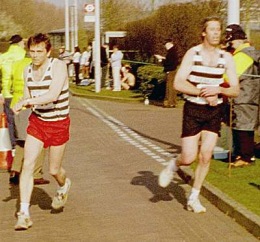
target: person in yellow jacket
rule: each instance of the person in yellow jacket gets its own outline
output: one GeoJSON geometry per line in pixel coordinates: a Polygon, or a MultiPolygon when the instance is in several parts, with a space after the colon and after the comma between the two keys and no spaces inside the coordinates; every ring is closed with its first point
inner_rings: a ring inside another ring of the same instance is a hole
{"type": "Polygon", "coordinates": [[[233,56],[236,66],[236,71],[240,84],[240,92],[239,96],[233,99],[233,118],[232,125],[233,147],[234,162],[232,163],[232,167],[242,167],[250,165],[255,161],[254,154],[254,131],[259,127],[259,110],[260,82],[255,70],[254,61],[257,62],[257,52],[254,47],[249,44],[245,33],[241,26],[236,24],[227,25],[226,32],[226,41],[233,51],[233,56]]]}
{"type": "MultiPolygon", "coordinates": [[[[16,139],[15,154],[12,166],[9,180],[10,184],[19,184],[19,178],[23,163],[24,153],[24,146],[26,135],[26,128],[28,125],[28,119],[31,113],[30,108],[14,116],[15,121],[16,135],[16,139]]],[[[13,95],[10,107],[13,108],[15,104],[19,102],[23,96],[24,86],[24,68],[31,63],[31,58],[26,57],[21,60],[14,62],[12,66],[12,72],[11,76],[12,82],[12,89],[13,95]]],[[[39,156],[36,163],[34,170],[34,184],[37,185],[49,184],[50,181],[43,178],[42,166],[44,159],[44,149],[39,156]]]]}
{"type": "Polygon", "coordinates": [[[14,150],[15,146],[15,134],[14,115],[11,109],[10,108],[11,101],[13,96],[12,93],[12,82],[11,78],[12,68],[12,64],[16,61],[23,59],[25,56],[26,52],[24,48],[25,46],[23,39],[21,36],[16,34],[11,37],[9,41],[10,45],[10,46],[7,51],[0,56],[0,64],[2,75],[2,93],[4,105],[4,111],[7,116],[8,125],[9,131],[12,147],[14,150]]]}

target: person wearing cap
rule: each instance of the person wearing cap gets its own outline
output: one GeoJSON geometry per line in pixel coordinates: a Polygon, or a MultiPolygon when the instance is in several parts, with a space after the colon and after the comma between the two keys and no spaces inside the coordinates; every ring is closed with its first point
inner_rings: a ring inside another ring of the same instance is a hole
{"type": "Polygon", "coordinates": [[[174,44],[172,40],[173,39],[167,39],[165,42],[165,47],[167,51],[167,53],[165,57],[164,57],[160,55],[155,55],[155,56],[159,61],[163,63],[164,69],[164,71],[166,74],[165,78],[166,82],[166,89],[165,96],[163,104],[163,107],[168,108],[173,108],[176,106],[177,102],[177,93],[175,89],[174,88],[173,84],[175,73],[178,63],[178,56],[175,45],[174,44]]]}
{"type": "Polygon", "coordinates": [[[254,154],[254,130],[258,128],[259,124],[259,107],[260,85],[259,78],[252,76],[258,74],[252,70],[254,70],[254,63],[257,59],[255,48],[251,46],[244,31],[240,25],[236,24],[227,25],[226,32],[226,41],[229,50],[233,53],[233,57],[236,65],[236,71],[240,84],[240,92],[239,96],[233,99],[233,115],[232,126],[233,148],[234,161],[231,163],[231,167],[242,167],[250,165],[255,161],[254,154]]]}
{"type": "Polygon", "coordinates": [[[14,116],[10,106],[12,99],[13,95],[12,94],[12,81],[11,77],[12,69],[12,64],[16,61],[23,59],[25,56],[26,52],[24,48],[25,47],[23,39],[20,35],[16,34],[11,37],[9,41],[10,45],[7,51],[0,56],[0,63],[2,74],[2,95],[4,99],[4,112],[6,113],[7,117],[9,131],[11,142],[11,144],[14,151],[15,147],[15,131],[14,116]]]}
{"type": "Polygon", "coordinates": [[[188,166],[196,160],[198,161],[195,171],[194,180],[190,194],[187,200],[187,210],[197,213],[201,213],[206,212],[206,208],[200,203],[199,196],[202,185],[209,171],[211,158],[220,132],[223,108],[223,95],[230,97],[236,97],[239,93],[239,85],[235,70],[235,64],[231,54],[219,48],[222,30],[221,18],[214,16],[204,19],[202,25],[202,29],[201,33],[202,43],[191,48],[187,51],[175,76],[174,83],[174,87],[179,91],[183,93],[186,100],[184,106],[183,110],[182,133],[181,137],[182,149],[181,154],[171,159],[167,167],[162,170],[159,176],[159,186],[166,187],[170,184],[175,172],[177,172],[180,166],[188,166]],[[220,85],[224,82],[223,74],[227,72],[230,86],[225,88],[220,85]]]}

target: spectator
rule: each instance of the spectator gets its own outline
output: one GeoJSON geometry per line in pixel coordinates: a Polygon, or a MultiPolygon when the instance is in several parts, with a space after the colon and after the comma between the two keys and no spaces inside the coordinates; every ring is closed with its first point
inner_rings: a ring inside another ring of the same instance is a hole
{"type": "Polygon", "coordinates": [[[113,91],[121,91],[121,77],[120,72],[122,65],[121,60],[122,62],[123,56],[123,54],[119,49],[117,45],[114,45],[113,48],[113,52],[111,56],[110,62],[111,62],[112,71],[113,81],[113,91]]]}
{"type": "MultiPolygon", "coordinates": [[[[16,139],[15,154],[12,165],[10,175],[9,182],[14,185],[19,184],[19,178],[23,163],[24,157],[24,146],[26,134],[26,128],[28,125],[28,118],[31,112],[29,108],[15,116],[16,139]]],[[[23,75],[24,69],[27,66],[31,63],[31,58],[26,57],[23,59],[15,62],[12,66],[12,86],[13,96],[11,104],[11,109],[23,97],[24,83],[24,79],[23,75]]],[[[37,159],[33,174],[34,178],[34,184],[37,185],[49,184],[49,180],[43,179],[43,170],[42,170],[44,159],[44,149],[37,159]]]]}
{"type": "Polygon", "coordinates": [[[67,69],[69,69],[69,65],[71,64],[72,60],[72,55],[69,51],[65,50],[65,46],[61,46],[59,49],[59,59],[63,61],[64,61],[67,66],[67,69]]]}
{"type": "Polygon", "coordinates": [[[7,116],[7,119],[10,137],[13,150],[14,151],[15,149],[16,142],[15,135],[15,131],[14,116],[12,111],[10,107],[13,95],[12,94],[12,78],[11,80],[12,72],[12,66],[14,62],[23,59],[25,56],[26,52],[24,48],[25,46],[23,38],[19,35],[16,34],[11,37],[9,41],[10,45],[9,49],[5,53],[0,56],[0,62],[2,73],[2,93],[4,100],[4,111],[7,116]]]}
{"type": "Polygon", "coordinates": [[[88,78],[89,78],[89,61],[91,53],[85,46],[83,49],[83,52],[80,59],[81,72],[82,76],[83,79],[88,78]]]}
{"type": "Polygon", "coordinates": [[[106,86],[108,70],[108,62],[109,64],[108,55],[108,47],[109,47],[108,43],[104,43],[101,47],[101,53],[100,51],[101,59],[101,66],[102,70],[101,79],[101,88],[105,87],[106,86]]]}
{"type": "Polygon", "coordinates": [[[75,79],[76,85],[79,85],[81,81],[79,77],[80,71],[80,64],[81,54],[80,49],[77,45],[74,49],[73,60],[74,69],[75,73],[75,79]]]}
{"type": "Polygon", "coordinates": [[[159,61],[163,63],[164,68],[164,72],[166,73],[165,79],[166,83],[166,89],[165,96],[163,104],[163,107],[168,108],[173,108],[176,106],[177,102],[177,93],[175,89],[173,84],[175,72],[176,69],[178,64],[178,57],[177,52],[172,40],[171,39],[167,39],[165,43],[165,47],[167,51],[166,57],[164,57],[160,55],[155,55],[155,56],[159,61]]]}
{"type": "Polygon", "coordinates": [[[136,79],[134,75],[131,72],[131,67],[127,65],[126,65],[122,67],[123,78],[121,80],[121,85],[122,89],[129,90],[133,90],[135,86],[136,79]]]}
{"type": "Polygon", "coordinates": [[[251,75],[258,75],[257,71],[254,66],[254,60],[257,64],[257,57],[255,48],[250,45],[243,29],[238,24],[232,24],[226,27],[226,40],[229,47],[235,51],[233,51],[233,56],[236,66],[236,71],[240,84],[240,92],[239,96],[233,99],[233,112],[234,112],[232,125],[233,147],[233,153],[236,160],[231,165],[231,167],[242,167],[250,165],[255,161],[254,152],[254,132],[259,126],[259,107],[260,85],[259,78],[252,76],[251,75]],[[244,74],[251,74],[248,76],[244,74]]]}

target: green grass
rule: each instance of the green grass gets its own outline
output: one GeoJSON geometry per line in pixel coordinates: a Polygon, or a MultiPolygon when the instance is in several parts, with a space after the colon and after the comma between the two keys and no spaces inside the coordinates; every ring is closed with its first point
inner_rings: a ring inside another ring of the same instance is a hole
{"type": "Polygon", "coordinates": [[[242,168],[236,168],[228,169],[228,163],[223,162],[218,160],[212,160],[210,171],[206,179],[209,183],[213,185],[238,202],[243,205],[254,213],[260,216],[260,161],[258,158],[254,165],[242,168]]]}
{"type": "MultiPolygon", "coordinates": [[[[260,160],[257,158],[255,165],[250,166],[242,168],[232,168],[231,171],[228,167],[228,163],[218,160],[212,160],[210,171],[206,179],[209,183],[213,185],[222,191],[230,197],[239,203],[243,205],[248,209],[254,213],[260,216],[260,205],[259,207],[260,199],[260,160]]],[[[107,99],[112,100],[129,102],[130,101],[139,102],[143,102],[143,94],[139,91],[127,91],[115,92],[108,90],[103,89],[98,93],[95,92],[95,85],[85,86],[77,86],[74,84],[70,84],[70,89],[73,93],[84,97],[93,98],[107,99]]],[[[228,149],[227,138],[228,131],[223,126],[221,133],[221,137],[219,141],[218,145],[224,148],[228,149]]],[[[256,139],[258,143],[260,140],[260,138],[258,135],[256,139]]],[[[194,168],[196,164],[192,164],[191,168],[195,169],[194,168]]],[[[180,103],[184,103],[181,100],[180,103]]]]}
{"type": "Polygon", "coordinates": [[[95,86],[96,85],[92,84],[88,86],[77,86],[71,82],[70,86],[70,90],[72,94],[76,94],[80,96],[85,96],[89,98],[96,98],[113,100],[125,102],[143,102],[144,98],[142,93],[138,90],[123,90],[119,92],[114,92],[111,90],[101,89],[99,93],[95,91],[95,86]]]}

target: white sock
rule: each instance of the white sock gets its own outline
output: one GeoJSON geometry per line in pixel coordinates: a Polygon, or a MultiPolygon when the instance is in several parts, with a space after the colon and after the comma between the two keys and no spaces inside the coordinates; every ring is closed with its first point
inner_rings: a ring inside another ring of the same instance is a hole
{"type": "Polygon", "coordinates": [[[189,197],[189,200],[194,200],[198,199],[198,197],[200,192],[201,191],[194,188],[192,188],[191,193],[189,197]]]}
{"type": "Polygon", "coordinates": [[[21,201],[20,206],[20,212],[24,213],[25,215],[29,216],[29,208],[30,204],[28,203],[22,203],[21,201]]]}
{"type": "Polygon", "coordinates": [[[176,158],[172,158],[174,159],[171,159],[168,165],[168,169],[174,172],[176,172],[179,168],[176,163],[176,158]]]}

